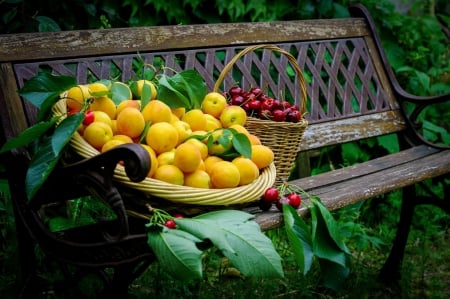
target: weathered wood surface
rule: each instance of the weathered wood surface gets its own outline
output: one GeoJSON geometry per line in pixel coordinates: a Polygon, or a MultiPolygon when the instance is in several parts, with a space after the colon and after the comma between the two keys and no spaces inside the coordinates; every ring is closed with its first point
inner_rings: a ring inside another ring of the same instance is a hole
{"type": "MultiPolygon", "coordinates": [[[[450,151],[446,150],[440,150],[426,146],[419,146],[394,154],[378,158],[367,162],[317,175],[292,181],[289,182],[299,186],[310,194],[317,196],[321,199],[328,209],[333,210],[401,188],[427,179],[436,177],[444,174],[450,172],[450,151]]],[[[279,226],[283,216],[274,211],[257,214],[256,220],[264,230],[270,229],[279,226]]],[[[306,213],[306,208],[302,208],[299,212],[303,215],[306,213]]]]}
{"type": "Polygon", "coordinates": [[[47,33],[27,33],[11,35],[0,35],[0,61],[15,61],[40,59],[44,57],[61,58],[80,57],[94,55],[111,55],[121,53],[132,53],[149,51],[187,49],[195,47],[203,48],[226,45],[269,43],[285,42],[298,39],[309,40],[363,36],[369,34],[363,19],[348,19],[310,20],[299,21],[209,24],[125,28],[94,30],[68,31],[47,33]]]}

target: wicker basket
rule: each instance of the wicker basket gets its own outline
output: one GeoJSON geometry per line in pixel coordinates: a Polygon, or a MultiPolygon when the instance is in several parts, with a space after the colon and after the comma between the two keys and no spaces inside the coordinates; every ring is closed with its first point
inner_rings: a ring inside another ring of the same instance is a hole
{"type": "Polygon", "coordinates": [[[218,92],[221,84],[226,75],[237,61],[245,55],[258,49],[267,49],[273,51],[278,52],[286,57],[296,72],[301,94],[301,101],[299,108],[302,116],[299,122],[295,123],[291,122],[278,122],[270,120],[265,120],[252,117],[248,117],[245,127],[247,128],[249,132],[258,136],[263,144],[269,146],[273,151],[275,155],[275,164],[277,173],[276,178],[276,184],[280,184],[288,180],[293,165],[295,161],[298,149],[303,137],[304,132],[308,124],[304,117],[307,97],[305,80],[302,71],[299,66],[295,57],[288,52],[276,46],[275,45],[261,45],[251,46],[244,49],[232,58],[225,66],[219,76],[214,87],[214,91],[218,92]]]}
{"type": "MultiPolygon", "coordinates": [[[[245,204],[259,200],[259,199],[266,189],[274,185],[276,174],[276,169],[274,163],[262,170],[260,176],[252,183],[234,188],[220,189],[207,189],[176,185],[150,178],[146,178],[141,182],[137,183],[130,181],[126,174],[123,166],[117,165],[114,175],[115,180],[125,185],[141,191],[147,194],[176,203],[187,205],[219,206],[238,205],[245,204]]],[[[89,144],[78,132],[75,132],[69,143],[72,148],[81,156],[85,158],[89,158],[99,154],[100,152],[89,144]]],[[[53,110],[54,115],[66,115],[66,104],[63,99],[55,105],[53,110]]]]}

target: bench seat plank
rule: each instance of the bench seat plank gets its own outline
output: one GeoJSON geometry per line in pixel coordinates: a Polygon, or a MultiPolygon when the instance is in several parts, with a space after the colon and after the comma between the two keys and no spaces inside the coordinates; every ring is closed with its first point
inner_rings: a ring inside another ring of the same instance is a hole
{"type": "MultiPolygon", "coordinates": [[[[314,176],[288,182],[299,186],[310,194],[320,197],[324,204],[331,210],[335,210],[353,203],[370,198],[431,178],[450,172],[450,151],[446,150],[441,150],[423,145],[419,146],[393,154],[381,157],[373,160],[348,167],[339,169],[314,176]]],[[[280,225],[278,223],[283,220],[281,214],[273,211],[259,214],[256,218],[256,220],[264,231],[280,225]]],[[[308,209],[304,208],[300,210],[300,214],[306,215],[308,209]]]]}

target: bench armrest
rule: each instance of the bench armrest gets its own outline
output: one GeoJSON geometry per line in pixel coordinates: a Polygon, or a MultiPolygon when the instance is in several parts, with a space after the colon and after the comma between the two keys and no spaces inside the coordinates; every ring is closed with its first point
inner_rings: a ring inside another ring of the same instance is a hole
{"type": "Polygon", "coordinates": [[[88,159],[85,159],[75,163],[56,168],[50,176],[44,185],[30,203],[31,207],[35,210],[46,204],[59,202],[87,195],[91,195],[95,198],[103,201],[108,204],[117,216],[117,220],[119,224],[117,235],[113,236],[104,234],[106,239],[120,239],[129,234],[129,229],[128,220],[125,209],[125,204],[119,191],[114,184],[113,180],[114,170],[119,162],[123,163],[127,175],[131,181],[138,182],[144,180],[148,173],[150,168],[150,158],[148,152],[141,146],[137,144],[124,144],[116,147],[108,151],[88,159]]]}
{"type": "Polygon", "coordinates": [[[381,41],[376,29],[375,24],[369,12],[366,7],[360,4],[354,4],[349,7],[349,11],[352,17],[359,17],[365,19],[370,29],[383,64],[384,69],[392,86],[395,96],[402,107],[402,112],[407,123],[409,132],[408,133],[411,143],[423,143],[433,147],[448,149],[450,145],[435,144],[425,139],[419,131],[421,126],[417,121],[420,113],[429,105],[443,103],[450,100],[450,94],[431,96],[419,96],[413,95],[405,91],[398,82],[398,81],[388,60],[387,56],[383,49],[381,41]],[[408,102],[416,105],[412,112],[407,113],[404,105],[408,102]]]}

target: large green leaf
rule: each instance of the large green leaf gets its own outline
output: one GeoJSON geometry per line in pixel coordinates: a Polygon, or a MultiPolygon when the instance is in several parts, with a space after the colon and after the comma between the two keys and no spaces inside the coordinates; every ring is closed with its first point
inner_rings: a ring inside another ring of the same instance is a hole
{"type": "Polygon", "coordinates": [[[28,100],[28,101],[39,109],[38,119],[42,119],[48,115],[55,102],[59,99],[61,93],[69,89],[69,88],[77,85],[76,79],[70,76],[57,75],[53,75],[46,72],[40,72],[40,73],[24,83],[24,86],[19,90],[19,94],[28,100]]]}
{"type": "Polygon", "coordinates": [[[322,281],[325,286],[332,289],[336,290],[340,289],[345,280],[348,276],[350,272],[349,268],[336,263],[330,261],[326,259],[319,259],[319,261],[322,277],[322,281]]]}
{"type": "Polygon", "coordinates": [[[168,272],[174,278],[185,281],[202,277],[202,269],[201,256],[202,252],[197,248],[196,243],[201,241],[192,235],[186,232],[179,230],[168,229],[164,227],[162,228],[156,224],[149,224],[148,239],[148,243],[157,257],[158,261],[164,270],[168,272]]]}
{"type": "Polygon", "coordinates": [[[39,188],[45,181],[53,170],[62,154],[63,150],[73,134],[77,129],[85,117],[82,113],[77,113],[63,120],[55,130],[51,136],[44,137],[32,159],[26,176],[26,191],[29,199],[32,199],[39,188]]]}
{"type": "Polygon", "coordinates": [[[171,77],[164,75],[161,76],[159,80],[158,91],[158,98],[170,106],[171,108],[184,107],[188,110],[201,108],[201,104],[207,92],[206,84],[200,74],[196,70],[190,69],[189,70],[185,70],[176,74],[171,77]]]}
{"type": "Polygon", "coordinates": [[[295,209],[289,205],[283,205],[283,217],[285,225],[285,228],[290,245],[297,263],[300,269],[304,275],[309,271],[311,267],[314,260],[313,243],[311,233],[311,229],[297,213],[295,209]]]}
{"type": "Polygon", "coordinates": [[[14,148],[23,147],[40,138],[44,134],[51,129],[59,118],[57,117],[53,117],[48,121],[44,121],[37,123],[33,126],[26,129],[20,133],[20,135],[7,141],[0,150],[0,153],[5,152],[14,148]]]}
{"type": "Polygon", "coordinates": [[[312,225],[313,247],[315,255],[320,258],[329,260],[346,268],[346,254],[349,254],[349,251],[339,234],[338,228],[333,217],[326,207],[321,203],[319,199],[311,199],[312,206],[311,209],[312,221],[312,225]]]}
{"type": "Polygon", "coordinates": [[[202,239],[207,239],[220,249],[223,253],[238,270],[246,276],[259,277],[283,277],[284,274],[281,263],[281,259],[269,238],[261,232],[260,228],[257,223],[253,221],[248,221],[254,216],[241,211],[229,210],[223,210],[201,215],[192,219],[177,219],[176,221],[179,228],[197,236],[202,239]]]}

